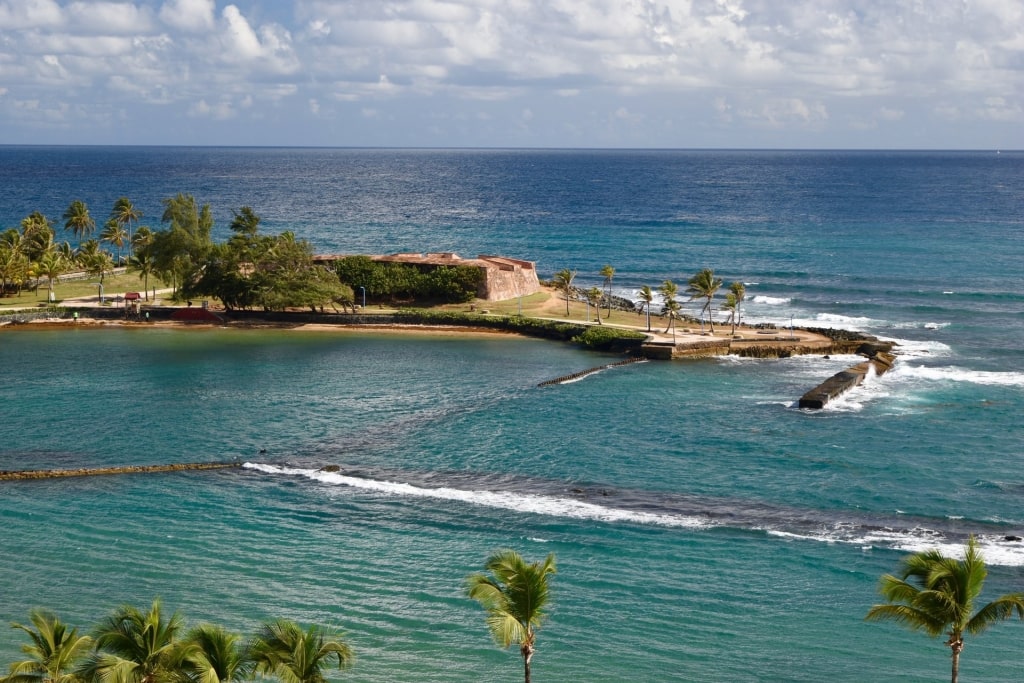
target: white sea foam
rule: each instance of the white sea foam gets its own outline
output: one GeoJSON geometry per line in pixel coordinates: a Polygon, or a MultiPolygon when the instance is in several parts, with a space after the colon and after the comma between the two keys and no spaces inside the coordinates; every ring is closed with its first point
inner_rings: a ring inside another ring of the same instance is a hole
{"type": "Polygon", "coordinates": [[[704,528],[711,526],[706,520],[689,516],[665,514],[656,514],[613,508],[568,498],[527,494],[503,491],[467,490],[444,487],[428,488],[397,482],[383,481],[347,476],[339,472],[284,467],[254,463],[245,463],[244,467],[271,474],[280,474],[305,477],[328,485],[352,487],[388,495],[455,501],[488,507],[542,515],[583,519],[612,523],[620,522],[646,524],[671,527],[704,528]]]}
{"type": "Polygon", "coordinates": [[[754,303],[768,305],[772,306],[788,304],[793,300],[791,298],[781,297],[775,297],[764,295],[757,295],[750,300],[754,303]]]}
{"type": "MultiPolygon", "coordinates": [[[[831,530],[802,533],[779,530],[765,530],[768,535],[787,539],[856,545],[864,549],[883,547],[913,553],[936,549],[947,557],[963,558],[964,542],[951,542],[939,533],[925,528],[880,530],[873,529],[864,533],[851,532],[849,527],[839,526],[831,530]]],[[[1024,566],[1024,543],[1004,540],[1001,536],[981,536],[977,538],[979,549],[987,564],[1003,566],[1024,566]]]]}
{"type": "Polygon", "coordinates": [[[897,376],[935,381],[965,382],[982,385],[999,386],[1024,387],[1024,372],[1003,372],[972,370],[954,366],[936,367],[902,364],[897,367],[897,376]]]}

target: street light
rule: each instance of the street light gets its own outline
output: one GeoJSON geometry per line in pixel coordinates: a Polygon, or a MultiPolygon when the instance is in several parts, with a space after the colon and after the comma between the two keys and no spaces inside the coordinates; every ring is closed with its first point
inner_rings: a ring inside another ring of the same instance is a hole
{"type": "Polygon", "coordinates": [[[359,287],[362,292],[362,308],[364,308],[365,310],[366,304],[366,290],[365,286],[361,286],[359,287]]]}

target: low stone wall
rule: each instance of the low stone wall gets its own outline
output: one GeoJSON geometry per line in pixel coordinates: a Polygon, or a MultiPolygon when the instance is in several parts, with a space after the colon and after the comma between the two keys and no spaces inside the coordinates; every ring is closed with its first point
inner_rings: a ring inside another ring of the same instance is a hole
{"type": "Polygon", "coordinates": [[[801,409],[821,410],[831,401],[862,383],[867,375],[873,370],[877,376],[881,376],[891,368],[895,358],[891,353],[879,352],[868,360],[836,374],[802,396],[798,404],[801,409]]]}
{"type": "Polygon", "coordinates": [[[206,470],[236,468],[241,467],[240,463],[192,463],[145,466],[122,466],[99,468],[92,468],[6,471],[0,471],[0,481],[9,480],[27,480],[123,474],[206,470]]]}

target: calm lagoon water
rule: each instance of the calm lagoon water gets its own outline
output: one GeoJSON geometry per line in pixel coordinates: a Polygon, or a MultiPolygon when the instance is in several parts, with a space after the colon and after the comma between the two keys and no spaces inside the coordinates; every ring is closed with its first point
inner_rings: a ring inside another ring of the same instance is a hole
{"type": "MultiPolygon", "coordinates": [[[[0,219],[6,227],[36,209],[56,218],[73,198],[85,199],[98,216],[126,193],[159,228],[160,199],[182,190],[213,206],[222,238],[232,209],[251,203],[270,231],[292,230],[322,251],[371,252],[408,250],[506,254],[536,260],[543,277],[568,266],[596,285],[602,264],[614,264],[620,294],[711,266],[727,279],[747,282],[749,320],[861,329],[900,342],[897,368],[820,414],[798,411],[792,402],[812,385],[852,363],[851,357],[645,363],[609,370],[570,384],[538,388],[537,383],[612,360],[563,345],[501,336],[473,339],[285,331],[88,329],[0,331],[0,469],[237,460],[239,470],[8,483],[0,491],[0,621],[24,621],[31,606],[55,607],[71,623],[88,626],[120,602],[145,605],[156,595],[194,621],[209,619],[249,632],[262,620],[282,616],[343,627],[358,654],[352,681],[505,681],[519,676],[518,653],[493,647],[477,606],[462,596],[462,581],[497,547],[512,546],[532,559],[556,552],[555,603],[538,642],[534,677],[548,681],[933,681],[949,675],[942,641],[864,620],[881,574],[893,570],[906,552],[936,545],[952,552],[972,533],[980,536],[991,568],[986,596],[1024,589],[1024,547],[1001,539],[1022,532],[1024,361],[1024,155],[976,153],[442,151],[0,147],[0,219]]],[[[967,642],[963,679],[1018,682],[1020,625],[1013,622],[967,642]]],[[[15,631],[0,631],[0,662],[14,659],[20,642],[15,631]]]]}

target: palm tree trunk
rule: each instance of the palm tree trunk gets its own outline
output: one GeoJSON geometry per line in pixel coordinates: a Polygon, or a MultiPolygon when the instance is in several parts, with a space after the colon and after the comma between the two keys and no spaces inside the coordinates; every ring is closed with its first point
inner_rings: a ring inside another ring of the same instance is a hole
{"type": "Polygon", "coordinates": [[[535,649],[528,643],[524,643],[521,648],[521,652],[524,662],[524,683],[531,683],[531,660],[535,649]]]}
{"type": "Polygon", "coordinates": [[[964,646],[963,639],[952,635],[950,639],[947,643],[951,648],[952,652],[952,662],[951,683],[958,683],[959,673],[959,662],[960,654],[964,646]]]}

